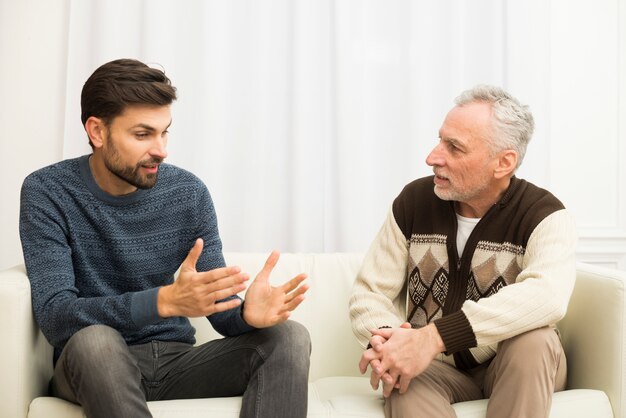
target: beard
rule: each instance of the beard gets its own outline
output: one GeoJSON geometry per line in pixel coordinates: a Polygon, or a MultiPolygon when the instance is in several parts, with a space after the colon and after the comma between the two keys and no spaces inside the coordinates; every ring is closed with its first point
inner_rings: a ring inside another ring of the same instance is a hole
{"type": "Polygon", "coordinates": [[[158,176],[158,171],[155,173],[141,174],[141,167],[144,165],[150,165],[159,164],[164,160],[157,158],[152,158],[141,161],[134,166],[124,165],[120,152],[115,146],[109,132],[107,140],[107,146],[103,151],[104,163],[106,168],[113,174],[120,179],[131,185],[140,189],[149,189],[155,186],[158,176]]]}
{"type": "Polygon", "coordinates": [[[447,188],[442,188],[437,185],[434,186],[434,192],[436,196],[442,200],[449,201],[453,201],[465,203],[466,202],[470,202],[489,188],[489,179],[486,177],[475,184],[472,188],[458,187],[448,177],[449,184],[447,188]]]}

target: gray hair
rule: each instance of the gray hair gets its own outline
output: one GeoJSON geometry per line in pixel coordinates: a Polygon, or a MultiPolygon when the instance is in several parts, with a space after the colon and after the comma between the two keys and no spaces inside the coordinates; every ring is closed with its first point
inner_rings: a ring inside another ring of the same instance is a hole
{"type": "Polygon", "coordinates": [[[474,102],[485,102],[491,104],[493,121],[492,134],[488,139],[491,150],[494,154],[506,149],[511,149],[517,152],[518,157],[517,168],[521,165],[526,149],[534,130],[534,120],[528,106],[522,104],[515,98],[503,89],[499,87],[487,85],[478,85],[463,92],[454,101],[459,107],[474,102]]]}

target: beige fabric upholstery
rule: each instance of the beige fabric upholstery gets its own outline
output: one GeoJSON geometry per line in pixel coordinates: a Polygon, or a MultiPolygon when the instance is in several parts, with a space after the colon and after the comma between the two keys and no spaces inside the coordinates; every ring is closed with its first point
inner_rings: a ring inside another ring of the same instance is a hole
{"type": "MultiPolygon", "coordinates": [[[[304,324],[310,331],[313,344],[309,398],[309,417],[383,417],[381,395],[369,388],[368,379],[359,375],[357,364],[361,351],[351,331],[348,317],[347,304],[353,279],[361,263],[361,254],[284,254],[271,278],[277,284],[303,271],[308,273],[311,288],[304,303],[291,318],[304,324]]],[[[626,418],[626,411],[623,407],[625,375],[624,370],[626,329],[624,287],[626,272],[579,264],[576,286],[567,316],[560,324],[570,372],[569,390],[554,395],[551,417],[613,417],[626,418]]],[[[0,327],[3,331],[0,360],[0,418],[71,418],[83,416],[81,408],[61,400],[44,396],[51,373],[51,349],[34,323],[31,309],[29,284],[22,266],[0,272],[0,302],[3,313],[0,317],[0,327]]],[[[155,417],[238,417],[240,398],[209,399],[151,402],[149,406],[155,417]]],[[[227,263],[239,265],[253,276],[262,267],[266,254],[230,253],[226,255],[227,263]]],[[[458,417],[484,417],[486,400],[454,404],[458,417]]],[[[199,342],[218,337],[204,318],[193,320],[199,342]]]]}

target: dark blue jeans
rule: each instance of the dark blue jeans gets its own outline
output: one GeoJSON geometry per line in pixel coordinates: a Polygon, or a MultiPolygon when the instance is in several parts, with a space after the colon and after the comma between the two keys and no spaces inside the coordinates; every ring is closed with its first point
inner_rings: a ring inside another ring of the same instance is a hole
{"type": "Polygon", "coordinates": [[[90,326],[76,333],[67,343],[55,367],[51,388],[53,395],[81,405],[89,418],[136,417],[151,417],[145,401],[159,400],[243,396],[240,417],[306,418],[307,408],[309,360],[311,347],[308,331],[297,322],[288,321],[273,327],[258,330],[238,336],[211,341],[196,347],[184,343],[155,341],[141,345],[127,346],[118,331],[103,325],[90,326]]]}

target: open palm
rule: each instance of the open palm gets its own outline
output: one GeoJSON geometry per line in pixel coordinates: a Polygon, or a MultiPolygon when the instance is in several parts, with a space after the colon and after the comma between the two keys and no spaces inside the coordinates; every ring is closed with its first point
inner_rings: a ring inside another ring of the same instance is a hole
{"type": "Polygon", "coordinates": [[[270,274],[277,263],[280,255],[277,251],[273,251],[269,256],[263,267],[247,290],[243,310],[243,319],[250,325],[257,328],[263,328],[272,326],[288,319],[291,313],[304,299],[304,294],[308,289],[308,285],[301,283],[307,278],[306,274],[302,273],[280,286],[272,286],[269,281],[270,274]]]}

